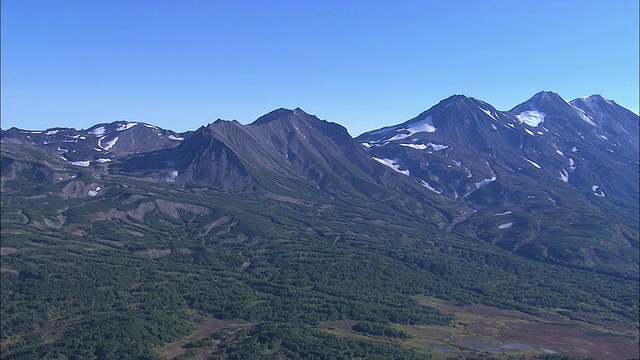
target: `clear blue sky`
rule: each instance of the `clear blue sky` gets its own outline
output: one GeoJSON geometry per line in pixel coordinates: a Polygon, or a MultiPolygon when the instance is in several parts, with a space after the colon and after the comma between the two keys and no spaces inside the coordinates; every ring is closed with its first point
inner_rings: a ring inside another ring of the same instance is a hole
{"type": "Polygon", "coordinates": [[[245,124],[274,109],[299,107],[321,118],[340,123],[354,136],[372,129],[405,121],[452,94],[465,94],[488,102],[505,111],[542,90],[556,91],[566,99],[598,93],[638,113],[639,84],[638,59],[638,0],[453,0],[353,1],[137,0],[2,0],[2,113],[2,128],[44,129],[56,126],[86,128],[96,123],[120,120],[142,121],[178,131],[194,130],[219,118],[236,119],[245,124]]]}

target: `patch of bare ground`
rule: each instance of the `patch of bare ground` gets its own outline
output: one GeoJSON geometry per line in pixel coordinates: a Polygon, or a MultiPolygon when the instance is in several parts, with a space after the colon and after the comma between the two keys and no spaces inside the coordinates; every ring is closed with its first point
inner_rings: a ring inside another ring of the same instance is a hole
{"type": "Polygon", "coordinates": [[[18,249],[13,247],[0,247],[0,255],[7,255],[12,254],[18,252],[18,249]]]}
{"type": "Polygon", "coordinates": [[[48,218],[43,218],[42,223],[37,221],[33,221],[34,227],[42,229],[47,227],[49,228],[60,229],[66,222],[66,216],[62,215],[62,211],[63,212],[69,208],[67,207],[58,211],[58,215],[56,217],[48,218]]]}
{"type": "Polygon", "coordinates": [[[97,242],[102,243],[109,246],[121,248],[125,247],[126,245],[125,243],[118,241],[109,240],[105,239],[96,239],[97,242]]]}
{"type": "MultiPolygon", "coordinates": [[[[454,353],[461,354],[477,351],[488,351],[493,354],[514,354],[530,355],[556,352],[555,353],[602,359],[620,359],[637,358],[639,349],[637,329],[625,328],[620,326],[610,327],[605,323],[588,322],[554,313],[544,317],[527,314],[514,310],[505,310],[483,305],[457,306],[455,303],[427,297],[418,297],[421,303],[432,306],[455,316],[454,325],[446,328],[433,326],[397,326],[402,330],[407,332],[418,339],[429,341],[438,340],[454,353]],[[443,330],[451,335],[448,339],[444,339],[446,334],[436,335],[443,330]]],[[[432,348],[438,349],[437,343],[432,343],[432,348]]],[[[411,345],[412,341],[408,341],[406,345],[411,345]]]]}
{"type": "Polygon", "coordinates": [[[146,198],[146,197],[141,195],[137,195],[133,194],[135,195],[131,195],[125,198],[120,199],[120,202],[124,204],[130,204],[139,200],[146,198]]]}
{"type": "Polygon", "coordinates": [[[212,229],[217,227],[230,221],[232,218],[228,216],[223,216],[210,223],[207,227],[207,231],[205,232],[209,233],[212,229]]]}
{"type": "Polygon", "coordinates": [[[95,220],[107,220],[114,219],[126,220],[130,217],[139,221],[143,221],[146,213],[156,210],[160,211],[162,213],[177,219],[180,217],[179,210],[183,210],[193,214],[204,215],[211,213],[210,209],[202,206],[190,204],[172,202],[160,199],[153,202],[147,202],[141,203],[135,210],[123,210],[115,208],[105,211],[92,214],[92,218],[95,220]]]}
{"type": "Polygon", "coordinates": [[[170,255],[172,253],[172,249],[146,249],[148,250],[135,251],[135,254],[144,257],[151,259],[155,259],[170,255]]]}
{"type": "Polygon", "coordinates": [[[229,224],[228,225],[225,229],[223,229],[213,235],[216,236],[220,236],[231,232],[232,228],[239,222],[233,222],[229,224]]]}
{"type": "Polygon", "coordinates": [[[48,197],[48,195],[44,194],[40,194],[38,195],[37,195],[26,197],[26,199],[35,200],[44,199],[48,197]]]}
{"type": "Polygon", "coordinates": [[[72,325],[82,320],[83,316],[78,316],[68,319],[63,319],[58,317],[54,314],[50,314],[51,324],[48,326],[43,335],[43,339],[45,343],[52,343],[60,339],[68,329],[72,325]]]}
{"type": "Polygon", "coordinates": [[[191,213],[203,215],[204,214],[208,214],[212,211],[208,208],[202,206],[191,204],[180,203],[172,202],[160,199],[157,199],[155,202],[158,210],[174,218],[179,218],[178,210],[184,210],[191,213]]]}
{"type": "MultiPolygon", "coordinates": [[[[196,328],[195,332],[189,336],[174,343],[166,345],[158,349],[158,353],[162,356],[168,359],[172,359],[186,352],[185,345],[199,341],[210,337],[216,332],[223,329],[239,330],[252,328],[255,324],[254,323],[239,319],[230,319],[222,320],[211,317],[202,317],[195,314],[194,318],[200,318],[199,321],[193,320],[189,323],[196,328]]],[[[214,346],[210,347],[194,348],[197,352],[193,359],[206,359],[214,353],[216,343],[214,341],[214,346]]]]}
{"type": "Polygon", "coordinates": [[[89,197],[89,190],[95,190],[98,185],[94,183],[86,185],[83,181],[76,180],[70,182],[59,192],[56,195],[64,199],[77,198],[84,198],[89,197]]]}
{"type": "Polygon", "coordinates": [[[14,270],[3,267],[0,267],[0,273],[4,273],[17,275],[19,272],[14,270]]]}
{"type": "MultiPolygon", "coordinates": [[[[16,229],[13,229],[4,231],[2,232],[6,234],[20,235],[27,234],[27,232],[22,230],[16,229]]],[[[29,221],[26,221],[22,223],[25,223],[29,221]]]]}

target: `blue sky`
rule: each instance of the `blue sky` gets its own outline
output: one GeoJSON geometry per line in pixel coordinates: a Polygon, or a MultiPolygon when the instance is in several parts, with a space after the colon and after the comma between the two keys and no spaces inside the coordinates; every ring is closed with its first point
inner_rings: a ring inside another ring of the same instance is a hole
{"type": "Polygon", "coordinates": [[[324,119],[345,125],[353,137],[368,130],[403,122],[453,94],[465,94],[488,102],[505,111],[543,90],[555,91],[567,99],[598,93],[638,113],[638,0],[544,0],[540,1],[520,0],[323,1],[85,0],[2,0],[2,111],[2,128],[44,129],[57,126],[87,128],[96,123],[123,120],[142,121],[178,131],[194,130],[219,118],[236,119],[245,124],[274,109],[299,107],[324,119]]]}

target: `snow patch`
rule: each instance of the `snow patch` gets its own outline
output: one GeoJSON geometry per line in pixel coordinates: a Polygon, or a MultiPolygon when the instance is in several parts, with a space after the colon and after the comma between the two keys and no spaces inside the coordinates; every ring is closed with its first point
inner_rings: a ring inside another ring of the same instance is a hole
{"type": "Polygon", "coordinates": [[[525,130],[529,135],[534,136],[536,135],[531,131],[530,130],[525,128],[524,130],[525,130]]]}
{"type": "Polygon", "coordinates": [[[564,156],[564,153],[558,149],[556,149],[556,151],[559,155],[564,156]]]}
{"type": "Polygon", "coordinates": [[[432,118],[433,117],[429,116],[428,117],[410,127],[405,130],[409,131],[412,134],[420,132],[430,132],[428,133],[434,132],[437,130],[433,124],[432,118]]]}
{"type": "Polygon", "coordinates": [[[594,191],[594,195],[601,197],[605,197],[606,196],[604,192],[605,191],[599,190],[598,191],[599,187],[598,185],[593,185],[592,188],[593,193],[594,191]]]}
{"type": "Polygon", "coordinates": [[[49,135],[48,136],[57,134],[60,131],[58,130],[50,130],[46,132],[45,135],[49,135]]]}
{"type": "Polygon", "coordinates": [[[427,149],[427,145],[421,144],[399,144],[402,146],[413,148],[419,150],[423,150],[427,149]]]}
{"type": "Polygon", "coordinates": [[[100,163],[104,163],[112,161],[111,159],[99,158],[100,159],[96,159],[96,162],[100,163]]]}
{"type": "Polygon", "coordinates": [[[574,106],[570,104],[573,107],[578,111],[578,113],[582,120],[593,126],[596,126],[596,123],[590,118],[589,118],[583,110],[574,106]]]}
{"type": "Polygon", "coordinates": [[[86,167],[90,166],[90,161],[69,161],[72,165],[86,167]]]}
{"type": "Polygon", "coordinates": [[[493,124],[491,124],[491,127],[495,130],[497,130],[497,127],[493,124]]]}
{"type": "Polygon", "coordinates": [[[496,174],[492,172],[492,176],[493,175],[491,178],[485,179],[479,182],[475,183],[476,189],[479,189],[496,180],[497,180],[497,178],[496,174]]]}
{"type": "Polygon", "coordinates": [[[505,223],[498,225],[499,230],[500,229],[506,229],[512,227],[514,224],[514,222],[507,222],[509,223],[505,223]]]}
{"type": "Polygon", "coordinates": [[[497,117],[494,116],[490,111],[485,109],[481,107],[479,107],[482,111],[495,120],[498,120],[497,117]]]}
{"type": "Polygon", "coordinates": [[[168,138],[171,140],[182,141],[185,139],[182,137],[177,137],[173,135],[169,135],[168,138]]]}
{"type": "Polygon", "coordinates": [[[397,164],[397,160],[387,159],[381,159],[373,157],[373,159],[391,168],[396,171],[405,175],[409,176],[410,174],[408,170],[400,170],[400,165],[397,164]]]}
{"type": "Polygon", "coordinates": [[[177,177],[178,177],[179,173],[176,169],[169,174],[169,178],[165,180],[171,183],[175,182],[177,177]]]}
{"type": "Polygon", "coordinates": [[[100,136],[104,135],[105,131],[106,131],[105,127],[101,126],[87,133],[92,134],[96,136],[100,136]]]}
{"type": "Polygon", "coordinates": [[[126,123],[118,126],[116,130],[119,131],[123,131],[135,126],[139,124],[136,122],[132,122],[130,123],[126,123]]]}
{"type": "Polygon", "coordinates": [[[502,216],[507,215],[512,213],[512,211],[508,210],[510,211],[504,211],[506,212],[494,214],[494,216],[502,216]]]}
{"type": "Polygon", "coordinates": [[[519,123],[524,123],[529,126],[533,127],[537,127],[540,123],[544,122],[545,114],[541,112],[535,111],[525,111],[515,116],[521,122],[519,123]]]}
{"type": "Polygon", "coordinates": [[[444,191],[442,190],[437,190],[425,181],[423,180],[421,180],[423,186],[435,193],[440,194],[444,191]]]}
{"type": "Polygon", "coordinates": [[[436,144],[430,142],[426,144],[400,144],[401,146],[410,147],[419,150],[424,150],[428,148],[429,147],[433,148],[433,150],[438,151],[443,150],[448,148],[450,146],[446,145],[436,144]]]}
{"type": "Polygon", "coordinates": [[[397,134],[388,140],[388,141],[392,141],[401,140],[408,138],[411,134],[397,134]]]}
{"type": "Polygon", "coordinates": [[[535,167],[539,169],[541,169],[541,166],[533,161],[529,159],[528,159],[525,157],[523,157],[523,159],[530,163],[535,167]]]}
{"type": "Polygon", "coordinates": [[[559,172],[561,176],[558,178],[566,183],[568,183],[569,177],[569,176],[568,172],[564,169],[561,169],[563,170],[559,172]]]}
{"type": "Polygon", "coordinates": [[[88,191],[88,195],[92,197],[96,196],[101,189],[102,188],[98,186],[98,187],[95,188],[95,190],[90,190],[88,191]]]}
{"type": "Polygon", "coordinates": [[[594,132],[596,136],[602,140],[609,140],[607,139],[609,138],[604,135],[600,134],[594,129],[591,130],[594,132]]]}
{"type": "Polygon", "coordinates": [[[98,145],[104,149],[104,150],[108,150],[113,147],[118,140],[119,139],[116,135],[116,137],[108,141],[107,142],[105,146],[101,145],[101,141],[105,138],[104,137],[99,140],[98,145]]]}
{"type": "Polygon", "coordinates": [[[430,142],[426,144],[431,147],[436,151],[438,151],[443,150],[448,148],[450,146],[446,145],[436,144],[430,142]]]}
{"type": "Polygon", "coordinates": [[[143,124],[144,126],[148,128],[157,129],[157,127],[152,125],[147,124],[143,124]]]}

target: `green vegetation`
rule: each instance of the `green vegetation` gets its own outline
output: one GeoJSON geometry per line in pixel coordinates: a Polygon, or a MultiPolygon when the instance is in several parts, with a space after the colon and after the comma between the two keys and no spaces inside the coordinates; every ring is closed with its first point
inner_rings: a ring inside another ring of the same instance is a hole
{"type": "Polygon", "coordinates": [[[351,328],[357,332],[377,336],[381,336],[393,338],[401,338],[405,339],[411,336],[405,332],[397,330],[387,325],[383,324],[367,322],[360,322],[351,328]]]}
{"type": "Polygon", "coordinates": [[[388,343],[341,338],[323,333],[318,330],[308,326],[287,324],[264,323],[234,336],[224,342],[213,357],[215,359],[305,359],[352,359],[356,358],[377,359],[432,359],[429,355],[419,353],[401,348],[388,343]]]}
{"type": "MultiPolygon", "coordinates": [[[[454,316],[418,302],[415,295],[426,295],[465,304],[482,304],[540,315],[563,308],[568,314],[579,312],[637,329],[638,280],[535,262],[496,248],[491,244],[436,230],[418,205],[401,206],[393,201],[320,198],[295,202],[279,201],[256,195],[214,192],[203,189],[188,189],[124,180],[111,182],[95,197],[62,199],[59,195],[63,184],[35,185],[5,183],[2,199],[2,247],[17,250],[2,256],[0,355],[1,359],[29,359],[52,358],[85,359],[160,358],[159,347],[187,338],[194,330],[195,314],[220,319],[244,319],[256,325],[241,331],[219,330],[214,337],[190,341],[185,349],[211,348],[211,357],[230,359],[261,358],[382,358],[423,359],[431,356],[409,350],[395,342],[409,335],[386,324],[419,325],[449,325],[454,316]],[[357,320],[353,331],[374,336],[369,340],[331,335],[317,328],[320,321],[357,320]]],[[[100,182],[87,174],[72,181],[100,182]]],[[[188,359],[195,351],[185,351],[179,357],[188,359]]]]}

